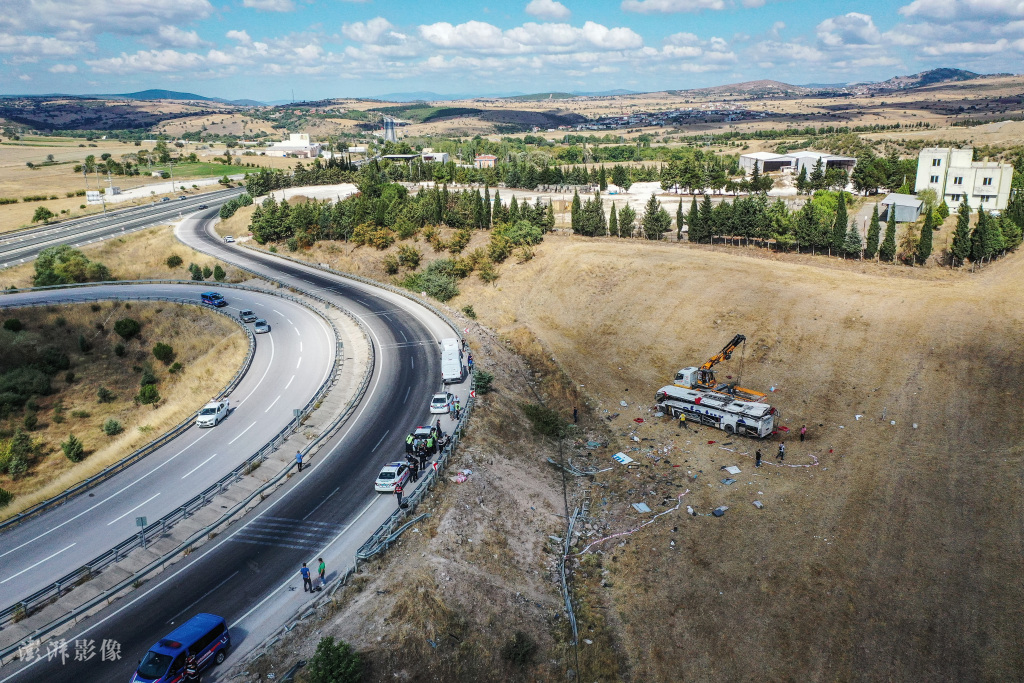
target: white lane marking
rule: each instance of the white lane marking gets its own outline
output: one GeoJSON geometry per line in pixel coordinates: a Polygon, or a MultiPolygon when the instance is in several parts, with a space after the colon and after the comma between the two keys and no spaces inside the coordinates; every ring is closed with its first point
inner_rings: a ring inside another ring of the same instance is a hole
{"type": "Polygon", "coordinates": [[[275,398],[273,402],[266,408],[264,412],[269,412],[269,411],[276,403],[281,397],[281,395],[279,395],[279,396],[275,398]]]}
{"type": "Polygon", "coordinates": [[[376,449],[386,437],[389,434],[390,430],[387,430],[385,433],[373,448],[372,450],[371,448],[371,453],[375,451],[376,449]]]}
{"type": "Polygon", "coordinates": [[[303,522],[310,516],[332,497],[336,493],[340,490],[340,486],[339,486],[327,496],[312,510],[303,517],[303,522]]]}
{"type": "MultiPolygon", "coordinates": [[[[298,336],[301,336],[301,332],[297,326],[294,327],[294,328],[298,336]]],[[[291,320],[287,321],[291,324],[291,320]]]]}
{"type": "Polygon", "coordinates": [[[212,589],[170,618],[167,623],[171,624],[177,617],[186,612],[198,603],[207,597],[225,584],[240,572],[236,571],[212,589]]]}
{"type": "Polygon", "coordinates": [[[399,329],[399,331],[405,341],[408,342],[408,338],[405,334],[403,330],[399,329]]]}
{"type": "Polygon", "coordinates": [[[269,339],[271,347],[271,357],[263,374],[249,395],[240,401],[235,405],[240,405],[254,394],[262,382],[266,377],[273,364],[273,360],[275,352],[275,346],[273,336],[269,335],[265,338],[269,339]]]}
{"type": "Polygon", "coordinates": [[[0,582],[1,585],[25,573],[62,553],[76,545],[76,543],[73,543],[68,546],[44,559],[9,577],[0,582]]]}
{"type": "Polygon", "coordinates": [[[181,480],[186,478],[206,464],[215,457],[216,457],[217,453],[214,453],[201,463],[195,467],[183,476],[182,475],[181,480]]]}
{"type": "Polygon", "coordinates": [[[286,385],[285,389],[287,390],[290,385],[295,378],[295,374],[294,376],[293,374],[286,385]]]}
{"type": "Polygon", "coordinates": [[[303,344],[300,340],[300,353],[303,352],[303,344]]]}
{"type": "Polygon", "coordinates": [[[236,441],[253,426],[257,423],[255,422],[251,424],[244,430],[240,433],[233,439],[229,442],[229,445],[233,444],[236,441]]]}
{"type": "Polygon", "coordinates": [[[138,479],[128,484],[108,497],[58,525],[10,550],[0,554],[0,558],[10,554],[57,530],[81,517],[114,498],[125,491],[157,471],[193,446],[200,440],[211,432],[205,432],[193,442],[163,463],[162,463],[149,472],[138,479]]]}
{"type": "Polygon", "coordinates": [[[133,512],[134,512],[154,499],[160,495],[160,493],[158,493],[153,496],[130,510],[121,515],[112,521],[108,522],[107,527],[119,521],[133,512]]]}
{"type": "Polygon", "coordinates": [[[284,315],[275,309],[272,309],[273,312],[278,314],[280,315],[284,315]]]}
{"type": "MultiPolygon", "coordinates": [[[[228,629],[235,628],[244,620],[294,580],[291,576],[277,588],[247,612],[230,625],[228,629]]],[[[322,548],[319,553],[315,553],[316,556],[320,556],[332,545],[366,513],[381,498],[377,498],[368,503],[361,513],[322,548]]],[[[41,661],[42,657],[33,661],[41,661]]]]}
{"type": "Polygon", "coordinates": [[[410,387],[407,387],[407,390],[405,396],[403,400],[403,404],[406,403],[407,400],[411,389],[411,385],[410,387]]]}
{"type": "Polygon", "coordinates": [[[414,362],[414,358],[412,357],[410,357],[411,367],[414,368],[415,366],[414,362]]]}
{"type": "Polygon", "coordinates": [[[297,370],[301,365],[301,361],[302,359],[301,355],[298,359],[296,367],[297,370]]]}
{"type": "Polygon", "coordinates": [[[294,326],[294,325],[291,320],[286,317],[285,319],[289,324],[294,326]]]}

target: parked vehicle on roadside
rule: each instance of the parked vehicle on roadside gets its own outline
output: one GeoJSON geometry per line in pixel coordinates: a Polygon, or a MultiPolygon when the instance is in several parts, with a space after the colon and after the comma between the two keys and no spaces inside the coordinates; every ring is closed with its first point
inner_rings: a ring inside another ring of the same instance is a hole
{"type": "Polygon", "coordinates": [[[227,416],[230,411],[228,400],[219,400],[210,402],[200,409],[197,415],[196,424],[200,427],[211,427],[215,426],[227,416]]]}
{"type": "Polygon", "coordinates": [[[411,475],[407,462],[397,461],[389,463],[382,468],[374,484],[375,491],[382,493],[392,493],[398,484],[405,486],[411,475]]]}
{"type": "Polygon", "coordinates": [[[454,399],[454,395],[448,392],[434,394],[430,403],[430,414],[447,414],[454,399]]]}
{"type": "Polygon", "coordinates": [[[183,680],[186,662],[189,656],[195,656],[196,667],[199,672],[224,662],[230,645],[230,636],[225,620],[221,617],[212,614],[200,613],[190,619],[152,646],[140,662],[130,683],[176,683],[183,680]]]}

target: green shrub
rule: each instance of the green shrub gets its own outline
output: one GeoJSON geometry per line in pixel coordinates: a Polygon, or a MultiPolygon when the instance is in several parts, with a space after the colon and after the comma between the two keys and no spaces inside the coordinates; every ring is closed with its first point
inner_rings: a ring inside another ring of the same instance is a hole
{"type": "Polygon", "coordinates": [[[537,648],[536,642],[527,634],[521,631],[516,631],[512,637],[506,643],[502,648],[502,658],[511,663],[520,667],[524,667],[531,663],[536,652],[537,648]]]}
{"type": "Polygon", "coordinates": [[[73,371],[69,371],[65,373],[64,379],[67,384],[71,384],[76,380],[76,375],[73,371]]]}
{"type": "Polygon", "coordinates": [[[298,251],[299,243],[297,237],[292,237],[286,240],[286,245],[289,251],[294,252],[298,251]]]}
{"type": "Polygon", "coordinates": [[[35,274],[33,280],[34,286],[46,286],[85,282],[107,281],[112,279],[108,268],[102,263],[90,261],[82,252],[67,245],[58,245],[41,250],[35,262],[35,274]]]}
{"type": "Polygon", "coordinates": [[[70,365],[70,358],[58,348],[53,346],[47,346],[40,351],[34,365],[48,375],[54,375],[61,371],[69,369],[70,365]]]}
{"type": "Polygon", "coordinates": [[[142,370],[142,376],[140,380],[140,386],[156,385],[158,379],[150,368],[147,367],[142,370]]]}
{"type": "Polygon", "coordinates": [[[126,341],[130,340],[137,335],[141,330],[141,325],[137,320],[130,318],[124,318],[117,320],[114,326],[114,331],[126,341]]]}
{"type": "Polygon", "coordinates": [[[226,273],[220,264],[216,264],[213,272],[213,276],[216,281],[220,282],[224,281],[226,277],[226,273]]]}
{"type": "Polygon", "coordinates": [[[94,303],[90,305],[90,307],[93,312],[98,312],[102,310],[102,306],[98,303],[94,303]]]}
{"type": "Polygon", "coordinates": [[[78,344],[79,348],[82,353],[89,353],[93,347],[91,343],[84,335],[85,334],[80,334],[78,338],[78,344]]]}
{"type": "Polygon", "coordinates": [[[52,409],[53,413],[52,415],[52,419],[54,423],[60,424],[64,422],[64,406],[63,401],[59,400],[54,403],[52,409]]]}
{"type": "Polygon", "coordinates": [[[27,431],[33,431],[38,424],[38,416],[36,412],[27,412],[23,419],[23,425],[27,431]]]}
{"type": "Polygon", "coordinates": [[[167,257],[166,262],[167,267],[173,269],[179,267],[183,264],[183,260],[178,254],[173,254],[167,257]]]}
{"type": "Polygon", "coordinates": [[[566,423],[557,412],[541,404],[530,404],[524,403],[519,405],[526,416],[530,421],[535,431],[539,434],[551,437],[558,437],[562,435],[566,423]]]}
{"type": "Polygon", "coordinates": [[[204,279],[207,279],[211,277],[214,271],[208,266],[204,266],[202,269],[202,274],[204,279]]]}
{"type": "Polygon", "coordinates": [[[65,327],[68,321],[63,316],[59,316],[55,319],[54,324],[58,327],[65,327]]]}
{"type": "Polygon", "coordinates": [[[191,279],[194,281],[202,281],[203,279],[202,269],[197,265],[193,263],[189,268],[191,275],[191,279]]]}
{"type": "Polygon", "coordinates": [[[109,403],[114,401],[116,397],[110,390],[105,387],[100,386],[97,392],[98,400],[101,403],[109,403]]]}
{"type": "Polygon", "coordinates": [[[445,302],[458,295],[459,291],[457,283],[454,277],[435,273],[427,272],[423,273],[411,273],[401,282],[402,286],[416,293],[425,292],[430,296],[440,301],[445,302]]]}
{"type": "Polygon", "coordinates": [[[474,378],[474,388],[480,395],[488,393],[492,390],[492,385],[494,378],[493,374],[482,370],[475,370],[473,374],[474,378]]]}
{"type": "Polygon", "coordinates": [[[492,235],[496,234],[505,237],[514,246],[535,245],[543,242],[543,232],[541,228],[534,225],[528,221],[521,220],[513,224],[505,224],[494,228],[492,235]]]}
{"type": "Polygon", "coordinates": [[[384,259],[382,264],[386,274],[391,275],[397,274],[399,272],[400,264],[399,258],[393,254],[389,254],[384,259]]]}
{"type": "Polygon", "coordinates": [[[3,322],[3,327],[4,329],[15,333],[20,331],[23,329],[23,325],[19,319],[11,318],[7,319],[3,322]]]}
{"type": "Polygon", "coordinates": [[[479,268],[478,274],[482,281],[489,284],[497,280],[499,275],[494,265],[491,261],[484,261],[479,268]]]}
{"type": "Polygon", "coordinates": [[[174,374],[179,372],[184,368],[180,362],[174,362],[168,369],[169,373],[174,374]]]}
{"type": "Polygon", "coordinates": [[[410,269],[414,269],[418,267],[421,261],[421,252],[414,246],[408,244],[404,244],[399,247],[397,256],[399,264],[410,269]]]}
{"type": "Polygon", "coordinates": [[[127,349],[124,344],[119,342],[115,345],[114,350],[115,355],[119,357],[123,357],[127,354],[127,349]]]}
{"type": "Polygon", "coordinates": [[[71,461],[76,463],[81,461],[85,456],[84,444],[78,438],[71,434],[66,441],[61,442],[61,448],[65,456],[71,461]]]}
{"type": "Polygon", "coordinates": [[[152,352],[155,357],[166,365],[169,365],[174,359],[175,353],[170,345],[164,343],[158,342],[153,348],[152,352]]]}
{"type": "Polygon", "coordinates": [[[14,498],[14,494],[7,490],[0,487],[0,508],[5,507],[11,503],[14,498]]]}
{"type": "Polygon", "coordinates": [[[472,319],[478,318],[472,305],[467,305],[462,308],[463,313],[468,317],[472,319]]]}
{"type": "Polygon", "coordinates": [[[309,662],[306,675],[307,680],[311,683],[357,683],[361,680],[363,671],[362,657],[359,653],[353,650],[349,644],[341,640],[335,642],[333,637],[323,637],[319,642],[315,652],[309,662]]]}
{"type": "Polygon", "coordinates": [[[113,436],[123,432],[123,426],[119,421],[113,418],[108,418],[103,424],[101,428],[107,436],[113,436]]]}
{"type": "Polygon", "coordinates": [[[272,245],[269,248],[269,252],[273,253],[277,253],[278,250],[277,250],[276,246],[272,245]]]}
{"type": "Polygon", "coordinates": [[[495,263],[502,263],[511,253],[513,248],[513,244],[508,238],[498,234],[492,234],[490,242],[488,246],[488,258],[495,263]]]}
{"type": "Polygon", "coordinates": [[[138,403],[145,405],[155,404],[159,402],[160,398],[159,394],[155,385],[151,384],[147,384],[142,387],[139,393],[136,397],[138,403]]]}
{"type": "Polygon", "coordinates": [[[4,373],[0,374],[0,406],[22,406],[33,396],[49,395],[52,391],[50,383],[50,377],[38,367],[22,366],[4,373]]]}
{"type": "Polygon", "coordinates": [[[87,411],[80,410],[76,410],[71,412],[71,417],[78,419],[85,419],[91,417],[91,413],[87,411]]]}

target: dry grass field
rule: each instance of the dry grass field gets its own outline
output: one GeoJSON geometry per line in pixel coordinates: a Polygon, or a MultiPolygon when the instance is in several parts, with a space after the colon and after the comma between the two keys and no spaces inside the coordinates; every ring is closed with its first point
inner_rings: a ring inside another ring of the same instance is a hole
{"type": "MultiPolygon", "coordinates": [[[[464,279],[450,309],[471,305],[497,338],[467,321],[477,365],[498,375],[499,396],[485,398],[459,466],[474,470],[467,485],[445,485],[430,519],[393,554],[358,579],[327,632],[349,637],[371,659],[371,679],[562,680],[576,664],[559,611],[547,535],[563,535],[558,480],[544,462],[552,446],[526,439],[516,402],[544,400],[566,416],[579,404],[583,435],[571,452],[575,463],[602,469],[591,489],[593,512],[571,558],[581,626],[579,680],[1019,680],[1024,672],[1016,625],[1024,612],[1024,593],[1017,578],[1022,541],[1021,414],[1013,398],[1024,380],[1017,354],[1024,341],[1024,314],[1015,302],[1024,269],[1024,256],[1017,253],[974,274],[681,245],[549,235],[528,263],[505,263],[494,285],[464,279]],[[701,363],[738,332],[749,337],[745,348],[720,368],[720,377],[767,391],[790,431],[763,442],[734,438],[712,428],[682,428],[652,412],[653,394],[682,366],[701,363]],[[499,653],[515,628],[527,631],[539,644],[532,665],[510,669],[499,653]],[[622,449],[640,465],[626,470],[609,458],[622,449]],[[721,484],[725,465],[740,466],[734,485],[721,484]],[[506,355],[513,348],[529,361],[533,376],[506,355]],[[436,649],[419,644],[447,632],[456,634],[436,649]],[[789,446],[784,464],[773,457],[782,438],[789,446]],[[765,466],[753,468],[756,448],[765,451],[765,466]],[[647,502],[653,514],[636,513],[633,502],[647,502]],[[709,515],[720,504],[730,508],[722,519],[709,515]],[[810,430],[806,443],[795,437],[803,423],[810,430]],[[402,661],[387,653],[402,646],[402,661]]],[[[337,257],[364,261],[362,274],[374,273],[376,254],[363,248],[337,257]]],[[[570,480],[570,508],[582,496],[585,480],[570,480]]],[[[309,260],[330,260],[322,251],[309,260]]],[[[294,649],[277,653],[286,662],[294,649]]]]}
{"type": "MultiPolygon", "coordinates": [[[[247,351],[247,338],[238,326],[223,316],[199,307],[157,302],[108,302],[35,308],[3,309],[3,319],[16,318],[25,326],[21,332],[0,331],[0,346],[7,348],[54,345],[70,357],[73,380],[69,382],[62,371],[52,379],[52,394],[36,398],[38,424],[29,434],[38,446],[27,475],[15,479],[0,473],[0,487],[17,495],[13,502],[0,510],[3,519],[58,493],[125,456],[192,414],[222,388],[236,371],[247,351]],[[154,370],[161,399],[157,406],[139,405],[133,400],[139,389],[140,374],[145,366],[154,370]],[[112,331],[115,321],[129,316],[143,324],[140,336],[125,343],[126,354],[119,358],[113,350],[122,339],[112,331]],[[170,344],[183,368],[174,374],[152,356],[152,347],[158,342],[170,344]],[[77,465],[64,456],[59,445],[71,433],[83,441],[87,456],[77,465]],[[123,433],[108,437],[101,428],[108,418],[121,422],[123,433]],[[114,401],[102,403],[96,397],[101,385],[115,393],[114,401]],[[81,334],[92,347],[86,354],[81,351],[78,340],[81,334]]],[[[20,410],[0,419],[0,433],[8,439],[25,418],[20,410]]]]}

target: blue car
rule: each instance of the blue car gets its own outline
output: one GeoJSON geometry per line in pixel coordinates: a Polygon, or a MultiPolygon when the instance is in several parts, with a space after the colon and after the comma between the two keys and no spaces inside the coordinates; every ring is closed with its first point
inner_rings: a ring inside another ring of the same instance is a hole
{"type": "Polygon", "coordinates": [[[221,664],[225,660],[230,644],[230,636],[224,619],[211,614],[200,613],[174,630],[167,636],[151,647],[140,663],[131,681],[133,683],[178,683],[184,679],[186,660],[190,654],[196,656],[197,668],[200,673],[214,664],[221,664]]]}
{"type": "Polygon", "coordinates": [[[201,299],[202,303],[208,305],[216,307],[222,307],[227,305],[227,302],[221,294],[212,291],[210,292],[205,292],[201,293],[201,299]]]}

